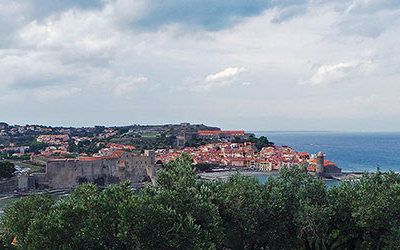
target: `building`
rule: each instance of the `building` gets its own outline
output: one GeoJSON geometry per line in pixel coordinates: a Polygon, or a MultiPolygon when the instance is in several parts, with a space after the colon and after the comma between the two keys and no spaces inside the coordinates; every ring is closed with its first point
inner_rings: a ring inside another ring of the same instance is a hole
{"type": "Polygon", "coordinates": [[[325,160],[325,154],[321,152],[318,152],[315,157],[308,160],[309,166],[308,164],[307,170],[311,172],[315,172],[316,175],[322,177],[329,177],[333,175],[341,174],[342,170],[341,168],[337,167],[337,166],[334,162],[327,160],[325,160]]]}
{"type": "Polygon", "coordinates": [[[241,130],[201,130],[197,131],[197,136],[198,138],[214,140],[218,140],[233,141],[233,140],[238,138],[243,139],[247,139],[249,138],[251,134],[245,133],[245,131],[241,130]]]}
{"type": "Polygon", "coordinates": [[[70,139],[69,135],[65,134],[57,134],[55,135],[42,135],[38,136],[37,141],[39,142],[48,144],[53,145],[62,145],[67,144],[69,139],[70,139]]]}
{"type": "Polygon", "coordinates": [[[136,155],[132,153],[123,151],[116,151],[107,156],[101,157],[84,157],[68,159],[69,158],[57,159],[51,159],[47,161],[44,173],[33,174],[26,183],[25,189],[36,188],[73,188],[82,183],[88,182],[103,186],[127,180],[134,184],[140,184],[147,181],[151,181],[155,185],[155,152],[147,149],[143,155],[136,155]]]}
{"type": "Polygon", "coordinates": [[[243,136],[245,135],[245,131],[241,130],[199,130],[197,133],[199,137],[212,138],[231,137],[238,137],[243,136]]]}

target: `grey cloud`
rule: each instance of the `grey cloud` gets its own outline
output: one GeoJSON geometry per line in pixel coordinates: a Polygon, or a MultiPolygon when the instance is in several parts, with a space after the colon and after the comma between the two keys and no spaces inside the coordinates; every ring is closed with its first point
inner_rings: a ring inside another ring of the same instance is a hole
{"type": "Polygon", "coordinates": [[[259,15],[267,9],[276,8],[282,9],[281,14],[273,21],[281,21],[300,14],[306,11],[307,0],[288,0],[284,1],[270,0],[232,0],[228,1],[212,0],[194,0],[190,1],[184,0],[107,0],[82,1],[54,0],[50,1],[42,0],[23,0],[16,3],[7,1],[0,3],[0,7],[7,6],[14,9],[13,17],[20,18],[16,20],[12,18],[0,18],[0,33],[11,35],[12,29],[35,20],[41,22],[47,18],[64,12],[70,9],[77,9],[81,10],[96,9],[100,10],[109,7],[116,8],[115,18],[121,20],[132,27],[147,30],[156,30],[167,25],[176,24],[187,27],[194,28],[196,27],[207,30],[220,30],[231,26],[241,21],[245,18],[259,15]]]}
{"type": "Polygon", "coordinates": [[[306,128],[327,129],[335,127],[339,118],[344,129],[352,126],[343,118],[366,119],[379,112],[391,118],[369,128],[382,130],[397,129],[399,109],[391,111],[398,106],[400,48],[397,42],[400,28],[395,26],[400,18],[397,5],[364,5],[374,1],[363,1],[361,5],[347,0],[330,1],[322,0],[298,1],[228,1],[117,0],[96,1],[94,5],[73,1],[0,1],[0,14],[0,42],[12,37],[7,45],[0,43],[0,105],[7,108],[0,109],[0,116],[10,123],[47,123],[68,124],[73,122],[77,125],[99,123],[162,123],[172,121],[196,121],[227,127],[251,127],[265,129],[265,125],[288,129],[302,129],[306,128]],[[195,85],[218,87],[206,93],[195,91],[178,92],[179,88],[195,85]],[[324,122],[312,120],[316,113],[324,114],[324,122]],[[245,67],[252,70],[237,77],[240,67],[245,67]],[[308,79],[309,84],[295,84],[298,79],[308,79]],[[297,118],[305,119],[301,124],[294,122],[297,118]],[[224,30],[238,23],[234,29],[224,30]],[[387,125],[390,119],[397,121],[387,125]],[[306,65],[317,65],[313,69],[306,65]]]}
{"type": "Polygon", "coordinates": [[[343,9],[343,19],[338,25],[344,35],[357,35],[365,37],[375,38],[379,36],[389,29],[395,26],[398,26],[399,21],[400,1],[396,0],[372,0],[368,1],[362,0],[354,0],[344,5],[347,7],[343,9]]]}
{"type": "Polygon", "coordinates": [[[42,21],[49,17],[49,16],[58,14],[72,8],[81,9],[90,9],[101,8],[106,3],[102,0],[50,0],[52,1],[44,0],[24,0],[14,1],[0,0],[0,47],[8,46],[11,43],[16,30],[34,20],[42,21]]]}
{"type": "Polygon", "coordinates": [[[279,8],[294,5],[305,4],[308,1],[302,0],[274,1],[256,0],[247,0],[243,1],[239,0],[224,1],[216,0],[195,0],[191,1],[179,0],[152,0],[150,1],[143,1],[141,5],[141,10],[138,17],[134,19],[133,24],[145,29],[154,29],[171,24],[176,24],[199,27],[208,30],[219,30],[230,26],[240,21],[244,18],[258,15],[267,9],[277,7],[279,8]]]}
{"type": "Polygon", "coordinates": [[[343,34],[352,35],[356,34],[361,36],[375,38],[379,36],[383,33],[388,29],[396,25],[400,20],[398,13],[399,9],[398,7],[397,12],[395,8],[394,11],[388,10],[383,13],[379,13],[374,16],[374,18],[371,18],[371,14],[356,14],[347,16],[339,25],[340,29],[345,33],[343,34]]]}

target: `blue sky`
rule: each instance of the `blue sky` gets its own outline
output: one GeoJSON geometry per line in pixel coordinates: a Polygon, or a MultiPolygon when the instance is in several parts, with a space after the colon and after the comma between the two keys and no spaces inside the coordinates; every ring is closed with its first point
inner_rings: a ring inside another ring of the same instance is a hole
{"type": "Polygon", "coordinates": [[[358,0],[348,1],[310,0],[267,1],[255,0],[240,1],[194,0],[190,1],[178,0],[108,0],[88,1],[0,0],[0,120],[15,124],[32,123],[75,126],[173,123],[186,121],[214,125],[226,128],[242,128],[248,130],[330,130],[353,131],[400,131],[400,0],[358,0]]]}

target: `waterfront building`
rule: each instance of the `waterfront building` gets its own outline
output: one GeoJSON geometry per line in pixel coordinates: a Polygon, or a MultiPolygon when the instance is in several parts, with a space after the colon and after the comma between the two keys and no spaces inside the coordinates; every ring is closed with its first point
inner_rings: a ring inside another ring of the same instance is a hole
{"type": "Polygon", "coordinates": [[[328,177],[334,175],[341,174],[342,170],[341,168],[337,167],[337,165],[333,162],[325,159],[325,154],[321,152],[318,152],[315,157],[308,160],[309,166],[308,164],[307,170],[311,172],[315,172],[317,176],[324,177],[328,177]]]}

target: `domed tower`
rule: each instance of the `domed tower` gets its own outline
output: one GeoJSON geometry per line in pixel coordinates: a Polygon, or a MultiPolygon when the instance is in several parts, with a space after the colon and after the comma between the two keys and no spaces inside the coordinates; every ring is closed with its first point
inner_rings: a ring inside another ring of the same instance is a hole
{"type": "Polygon", "coordinates": [[[324,174],[324,160],[325,156],[322,152],[318,152],[316,156],[316,175],[321,176],[325,175],[324,174]]]}

